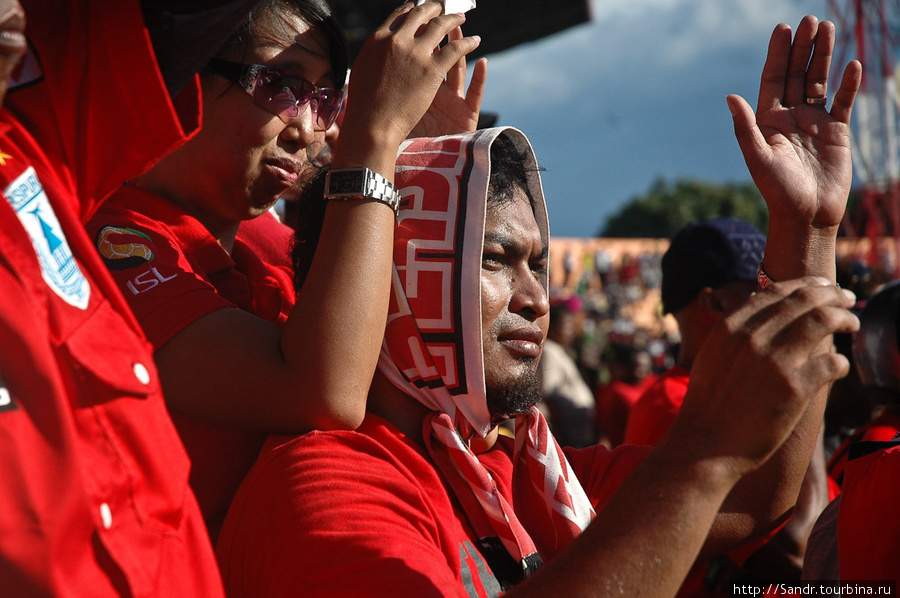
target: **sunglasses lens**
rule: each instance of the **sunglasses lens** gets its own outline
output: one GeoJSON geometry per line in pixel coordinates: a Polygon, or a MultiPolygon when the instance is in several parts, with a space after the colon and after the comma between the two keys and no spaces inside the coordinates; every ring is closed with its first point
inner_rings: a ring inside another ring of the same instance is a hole
{"type": "Polygon", "coordinates": [[[284,121],[297,117],[309,104],[314,112],[316,129],[325,130],[333,124],[342,105],[343,93],[338,90],[327,88],[317,90],[314,85],[300,78],[285,76],[277,71],[267,69],[260,73],[253,95],[255,102],[268,111],[278,116],[284,121]]]}
{"type": "Polygon", "coordinates": [[[317,125],[321,130],[326,130],[334,123],[338,116],[343,103],[343,93],[335,89],[322,89],[313,103],[316,115],[317,125]]]}

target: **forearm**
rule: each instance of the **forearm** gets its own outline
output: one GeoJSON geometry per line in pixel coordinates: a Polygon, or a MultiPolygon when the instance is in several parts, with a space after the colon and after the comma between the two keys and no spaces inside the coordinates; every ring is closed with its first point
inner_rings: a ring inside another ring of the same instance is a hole
{"type": "MultiPolygon", "coordinates": [[[[735,506],[751,501],[769,506],[768,512],[756,512],[756,521],[747,521],[749,536],[757,536],[779,522],[795,503],[812,456],[823,420],[825,406],[830,386],[825,386],[815,392],[803,417],[792,434],[771,460],[736,486],[735,490],[726,502],[724,512],[744,508],[735,506]],[[764,488],[763,500],[753,497],[764,488]]],[[[773,213],[770,221],[763,267],[773,281],[787,280],[812,275],[834,281],[836,272],[835,245],[837,226],[817,227],[800,219],[792,219],[773,213]]],[[[832,351],[831,336],[825,336],[811,354],[822,354],[832,351]]],[[[720,549],[714,547],[717,526],[714,526],[709,548],[711,556],[720,549]]]]}
{"type": "MultiPolygon", "coordinates": [[[[825,386],[815,392],[804,415],[789,438],[769,462],[738,484],[725,504],[723,513],[739,511],[755,514],[741,526],[751,538],[760,535],[784,519],[795,504],[821,428],[829,387],[825,386]],[[751,508],[753,504],[767,506],[766,512],[751,508]]],[[[771,216],[764,259],[764,269],[773,281],[788,280],[811,275],[834,281],[836,270],[835,252],[836,226],[818,227],[800,218],[791,219],[773,212],[771,216]]],[[[712,556],[723,551],[722,547],[717,545],[719,526],[715,525],[705,552],[712,556]]],[[[831,336],[825,336],[812,353],[821,354],[832,350],[831,336]]],[[[735,526],[732,520],[727,528],[735,526]]]]}
{"type": "Polygon", "coordinates": [[[814,450],[824,411],[826,393],[819,390],[795,429],[785,442],[771,458],[757,470],[750,473],[738,482],[726,499],[710,531],[708,539],[701,552],[701,558],[707,559],[721,555],[768,533],[790,517],[796,504],[814,450]]]}
{"type": "Polygon", "coordinates": [[[355,427],[362,421],[368,389],[378,360],[387,315],[391,275],[391,253],[395,218],[391,208],[377,201],[330,201],[313,263],[282,335],[283,358],[293,366],[295,388],[300,389],[305,400],[319,402],[322,420],[310,422],[310,427],[325,428],[355,427]]]}
{"type": "Polygon", "coordinates": [[[772,213],[768,231],[764,262],[766,272],[773,281],[789,280],[806,276],[820,276],[835,281],[835,241],[838,227],[816,227],[801,220],[792,220],[778,217],[772,213]]]}
{"type": "MultiPolygon", "coordinates": [[[[377,362],[385,327],[390,287],[393,238],[396,217],[390,207],[379,201],[366,199],[328,201],[315,255],[282,336],[284,358],[302,374],[299,381],[306,395],[322,403],[322,422],[312,422],[313,427],[355,427],[363,418],[367,393],[377,362]]],[[[371,124],[350,109],[342,133],[342,141],[336,149],[333,168],[365,167],[393,182],[397,150],[402,138],[374,131],[371,124]]]]}
{"type": "Polygon", "coordinates": [[[510,597],[561,595],[573,598],[584,596],[626,596],[659,597],[675,595],[697,555],[723,499],[737,478],[725,460],[696,460],[681,448],[657,447],[635,470],[585,532],[541,571],[510,593],[510,597]]]}
{"type": "Polygon", "coordinates": [[[817,519],[829,502],[829,491],[823,449],[823,431],[820,430],[813,456],[802,484],[798,501],[789,521],[770,539],[744,563],[743,568],[749,575],[774,579],[795,579],[800,577],[808,541],[817,519]]]}

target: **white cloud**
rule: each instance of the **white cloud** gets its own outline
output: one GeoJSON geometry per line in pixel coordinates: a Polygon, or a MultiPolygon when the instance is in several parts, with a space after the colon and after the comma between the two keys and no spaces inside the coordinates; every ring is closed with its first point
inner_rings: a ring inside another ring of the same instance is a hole
{"type": "Polygon", "coordinates": [[[784,21],[794,26],[808,11],[824,11],[824,0],[632,0],[625,2],[610,0],[592,0],[592,22],[557,35],[492,57],[487,94],[488,106],[494,97],[501,98],[505,110],[528,109],[548,101],[565,102],[582,95],[584,89],[608,84],[617,87],[624,79],[636,83],[635,91],[671,78],[678,79],[677,73],[686,70],[702,71],[704,62],[713,60],[722,52],[751,46],[758,49],[760,68],[768,38],[777,22],[784,21]]]}
{"type": "Polygon", "coordinates": [[[646,190],[654,178],[698,177],[709,180],[741,180],[750,179],[733,136],[731,121],[724,99],[727,93],[737,92],[754,102],[769,37],[777,22],[787,22],[794,28],[807,12],[824,18],[826,0],[593,0],[593,21],[549,38],[490,57],[488,80],[483,109],[500,113],[501,123],[518,127],[528,134],[542,163],[549,168],[543,180],[551,208],[554,234],[573,236],[594,234],[605,215],[629,198],[646,190]]]}

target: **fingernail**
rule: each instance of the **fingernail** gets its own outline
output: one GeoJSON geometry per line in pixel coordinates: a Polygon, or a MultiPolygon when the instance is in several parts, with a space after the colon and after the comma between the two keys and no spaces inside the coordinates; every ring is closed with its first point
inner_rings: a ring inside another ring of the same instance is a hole
{"type": "Polygon", "coordinates": [[[855,293],[847,289],[841,289],[844,295],[848,300],[848,301],[852,301],[855,303],[857,298],[855,293]]]}
{"type": "Polygon", "coordinates": [[[731,113],[734,118],[736,115],[736,108],[734,107],[732,102],[729,94],[729,96],[726,96],[726,102],[731,113]]]}

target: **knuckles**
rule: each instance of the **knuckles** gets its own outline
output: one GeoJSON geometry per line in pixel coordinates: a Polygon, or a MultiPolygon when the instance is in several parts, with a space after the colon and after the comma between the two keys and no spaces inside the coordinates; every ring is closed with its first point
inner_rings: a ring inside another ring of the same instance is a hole
{"type": "Polygon", "coordinates": [[[842,320],[839,313],[836,309],[819,306],[812,309],[808,312],[808,319],[819,328],[831,330],[837,328],[842,320]]]}
{"type": "Polygon", "coordinates": [[[833,295],[831,288],[822,286],[802,286],[792,291],[788,296],[788,299],[794,302],[802,304],[817,304],[833,295]]]}

